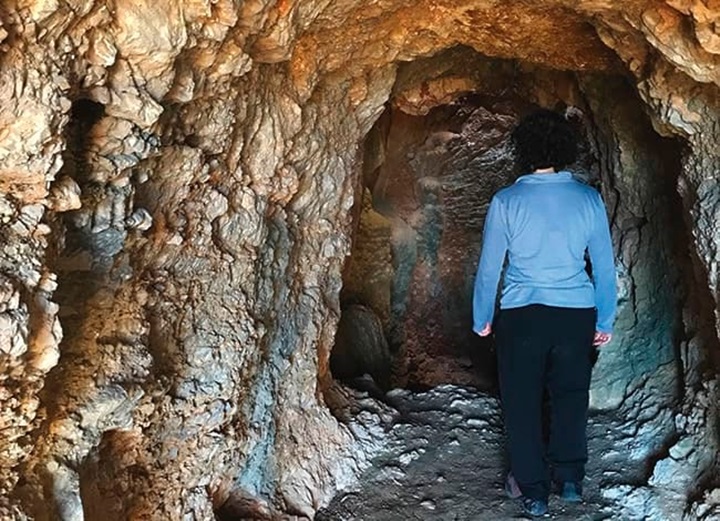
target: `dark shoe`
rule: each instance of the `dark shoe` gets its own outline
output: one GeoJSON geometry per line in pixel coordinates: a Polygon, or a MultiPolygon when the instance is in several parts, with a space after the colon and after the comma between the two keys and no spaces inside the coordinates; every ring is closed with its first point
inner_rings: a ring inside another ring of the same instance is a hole
{"type": "Polygon", "coordinates": [[[559,493],[561,499],[566,502],[573,503],[578,503],[582,502],[582,488],[579,482],[575,482],[570,481],[568,482],[563,482],[560,488],[559,493]]]}
{"type": "Polygon", "coordinates": [[[505,492],[508,498],[513,499],[517,499],[522,496],[522,492],[519,487],[519,486],[512,473],[508,473],[505,483],[505,492]]]}
{"type": "Polygon", "coordinates": [[[533,517],[538,517],[545,516],[548,512],[548,505],[547,501],[525,497],[522,497],[522,506],[524,513],[533,517]]]}

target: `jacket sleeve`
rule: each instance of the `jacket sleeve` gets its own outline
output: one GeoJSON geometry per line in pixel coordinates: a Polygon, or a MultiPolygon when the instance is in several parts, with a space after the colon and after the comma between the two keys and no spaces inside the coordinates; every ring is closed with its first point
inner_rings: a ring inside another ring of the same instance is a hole
{"type": "Polygon", "coordinates": [[[597,311],[597,319],[596,330],[605,333],[612,333],[616,313],[617,301],[616,276],[612,243],[606,209],[601,198],[598,193],[594,207],[594,228],[591,233],[588,245],[588,251],[592,265],[593,280],[595,288],[595,300],[597,311]]]}
{"type": "Polygon", "coordinates": [[[501,200],[496,195],[492,200],[485,220],[482,249],[475,280],[473,303],[473,328],[475,332],[480,332],[488,324],[492,323],[495,308],[498,286],[508,246],[507,221],[505,210],[501,200]]]}

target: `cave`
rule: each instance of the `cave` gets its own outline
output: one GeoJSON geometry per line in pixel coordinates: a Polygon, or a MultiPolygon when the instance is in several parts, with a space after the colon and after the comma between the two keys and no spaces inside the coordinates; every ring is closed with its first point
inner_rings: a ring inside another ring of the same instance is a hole
{"type": "Polygon", "coordinates": [[[720,86],[720,6],[699,0],[606,2],[385,1],[380,3],[171,0],[55,2],[11,0],[0,7],[0,372],[0,518],[11,520],[178,519],[231,520],[320,519],[513,519],[516,513],[501,493],[505,461],[492,339],[480,339],[470,331],[471,290],[489,197],[519,175],[507,136],[517,120],[538,107],[561,111],[581,135],[581,156],[570,170],[603,193],[611,223],[620,298],[615,340],[598,351],[592,381],[587,501],[556,510],[561,519],[673,520],[720,519],[720,480],[717,467],[718,257],[720,86]]]}
{"type": "MultiPolygon", "coordinates": [[[[341,302],[344,312],[338,327],[336,374],[359,377],[365,362],[370,373],[381,373],[382,367],[394,366],[394,375],[377,374],[384,386],[424,389],[446,384],[467,385],[487,389],[494,387],[492,341],[477,338],[470,329],[471,297],[485,213],[491,196],[521,173],[513,162],[508,136],[519,117],[543,106],[566,112],[582,137],[580,158],[571,171],[606,194],[612,216],[621,269],[621,303],[629,303],[617,326],[630,347],[641,339],[656,347],[638,358],[638,375],[673,362],[681,320],[683,276],[689,276],[685,224],[672,221],[682,210],[675,186],[681,169],[682,140],[663,138],[654,131],[634,90],[621,75],[574,74],[506,60],[488,59],[470,49],[458,48],[401,66],[387,108],[365,139],[362,184],[355,198],[358,206],[352,249],[345,268],[341,302]],[[381,324],[384,343],[358,333],[372,330],[381,324]],[[663,210],[659,213],[646,211],[649,200],[663,210]],[[621,150],[632,150],[634,159],[620,157],[621,150]],[[378,318],[374,323],[362,317],[370,311],[378,318]],[[343,331],[359,320],[351,335],[343,331]],[[371,355],[355,354],[364,347],[371,355]]],[[[627,390],[629,372],[602,366],[595,373],[609,372],[622,377],[597,377],[595,391],[612,393],[615,406],[627,390]]]]}

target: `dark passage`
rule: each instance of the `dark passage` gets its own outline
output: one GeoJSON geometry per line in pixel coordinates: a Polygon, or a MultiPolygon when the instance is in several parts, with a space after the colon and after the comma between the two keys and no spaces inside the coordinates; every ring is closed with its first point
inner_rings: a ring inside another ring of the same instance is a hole
{"type": "MultiPolygon", "coordinates": [[[[582,135],[589,137],[593,119],[578,92],[573,105],[563,91],[580,90],[575,76],[546,70],[526,70],[515,62],[485,59],[475,55],[473,72],[469,73],[484,90],[451,92],[430,101],[428,106],[407,101],[418,83],[420,92],[431,88],[432,82],[419,76],[434,72],[432,59],[425,65],[409,64],[399,75],[397,94],[366,139],[363,182],[357,196],[357,222],[353,250],[346,267],[342,299],[344,307],[333,363],[335,375],[346,379],[366,372],[381,380],[388,380],[381,368],[392,365],[391,385],[420,390],[449,382],[493,391],[497,386],[493,340],[473,335],[471,317],[473,281],[480,251],[484,220],[491,197],[500,188],[512,183],[521,173],[513,162],[509,135],[518,118],[552,99],[551,106],[566,113],[582,135]],[[374,314],[373,328],[381,328],[386,347],[376,332],[366,337],[344,333],[357,319],[359,305],[365,315],[374,314]]],[[[585,140],[580,161],[573,167],[574,173],[599,186],[601,165],[598,150],[585,140]]],[[[447,60],[466,55],[462,49],[448,53],[447,60]]]]}

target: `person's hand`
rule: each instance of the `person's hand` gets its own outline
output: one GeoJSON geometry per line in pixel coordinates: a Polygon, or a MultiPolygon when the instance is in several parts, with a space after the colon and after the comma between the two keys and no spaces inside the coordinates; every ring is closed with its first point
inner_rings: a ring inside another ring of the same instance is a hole
{"type": "Polygon", "coordinates": [[[484,328],[480,331],[475,331],[475,333],[482,337],[485,337],[491,334],[491,327],[490,323],[487,323],[484,328]]]}
{"type": "Polygon", "coordinates": [[[612,333],[605,333],[596,331],[594,336],[593,345],[599,347],[604,345],[610,342],[612,338],[612,333]]]}

